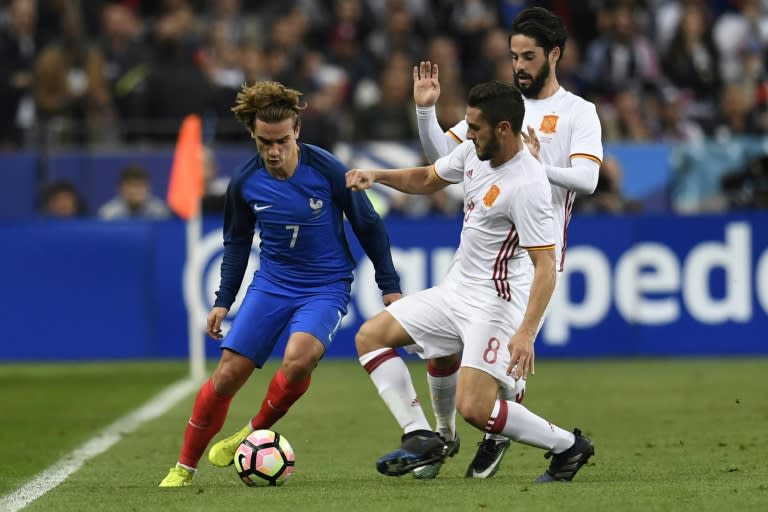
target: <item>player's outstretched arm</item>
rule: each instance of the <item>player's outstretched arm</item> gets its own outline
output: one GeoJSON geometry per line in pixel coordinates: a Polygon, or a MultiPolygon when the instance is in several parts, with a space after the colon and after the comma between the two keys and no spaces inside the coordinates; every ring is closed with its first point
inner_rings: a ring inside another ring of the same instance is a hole
{"type": "Polygon", "coordinates": [[[431,163],[448,153],[459,143],[443,131],[437,119],[435,106],[440,94],[439,72],[438,65],[427,61],[423,61],[413,68],[413,78],[414,82],[413,95],[416,106],[417,122],[419,136],[425,155],[431,163]]]}
{"type": "Polygon", "coordinates": [[[375,182],[408,194],[428,194],[446,187],[449,183],[438,178],[431,165],[421,167],[394,169],[386,169],[370,170],[352,169],[345,174],[346,186],[354,190],[364,190],[370,188],[375,182]]]}

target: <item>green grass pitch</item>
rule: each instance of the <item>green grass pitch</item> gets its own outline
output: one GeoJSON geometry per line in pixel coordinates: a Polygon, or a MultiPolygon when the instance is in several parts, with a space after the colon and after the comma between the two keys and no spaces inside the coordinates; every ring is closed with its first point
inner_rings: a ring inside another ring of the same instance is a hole
{"type": "MultiPolygon", "coordinates": [[[[239,510],[278,511],[556,511],[768,511],[768,359],[573,360],[567,361],[537,360],[537,374],[529,380],[525,404],[535,412],[568,429],[579,426],[595,443],[596,455],[571,483],[538,485],[531,482],[548,466],[541,449],[513,444],[496,476],[485,481],[462,478],[481,434],[458,419],[463,444],[459,454],[447,462],[438,478],[431,481],[385,477],[375,472],[375,458],[399,445],[400,430],[356,360],[322,360],[309,391],[275,427],[289,439],[297,454],[296,472],[283,488],[248,488],[239,481],[233,468],[213,468],[204,457],[192,488],[160,490],[156,485],[176,459],[193,398],[189,396],[164,415],[140,427],[24,510],[34,511],[216,511],[239,510]]],[[[11,492],[121,416],[135,409],[168,385],[186,376],[186,363],[175,361],[71,364],[0,364],[0,497],[11,492]]],[[[271,361],[264,370],[258,371],[233,402],[226,425],[216,440],[240,427],[257,409],[277,362],[271,361]]],[[[427,415],[431,417],[423,362],[408,362],[427,415]]]]}

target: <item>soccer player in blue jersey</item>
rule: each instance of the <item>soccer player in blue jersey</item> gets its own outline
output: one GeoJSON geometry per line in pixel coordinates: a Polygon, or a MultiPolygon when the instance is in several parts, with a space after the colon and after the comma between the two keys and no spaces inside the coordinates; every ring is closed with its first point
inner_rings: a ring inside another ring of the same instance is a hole
{"type": "Polygon", "coordinates": [[[257,152],[240,170],[228,187],[224,217],[224,253],[219,291],[207,321],[207,335],[223,341],[220,361],[211,378],[200,387],[185,433],[180,457],[159,487],[190,486],[199,461],[211,439],[223,427],[230,401],[256,368],[261,368],[286,330],[288,339],[282,363],[271,381],[260,409],[244,428],[212,446],[208,457],[213,465],[230,466],[237,446],[253,430],[272,427],[308,389],[312,371],[333,339],[347,310],[355,263],[345,236],[343,216],[347,217],[358,240],[375,267],[375,279],[387,306],[401,297],[399,278],[392,262],[389,239],[382,222],[364,193],[349,190],[344,182],[347,169],[336,157],[319,147],[298,142],[301,112],[306,106],[300,99],[301,93],[276,82],[265,81],[242,87],[232,110],[239,121],[243,123],[256,143],[257,152]],[[223,339],[221,325],[234,301],[246,269],[254,233],[257,228],[260,234],[260,267],[253,278],[230,332],[223,339]]]}

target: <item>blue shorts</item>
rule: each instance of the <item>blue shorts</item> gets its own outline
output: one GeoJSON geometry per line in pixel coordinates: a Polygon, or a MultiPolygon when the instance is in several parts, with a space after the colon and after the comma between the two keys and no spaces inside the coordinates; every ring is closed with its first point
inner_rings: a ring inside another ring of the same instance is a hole
{"type": "Polygon", "coordinates": [[[350,299],[349,290],[329,289],[322,291],[314,290],[308,294],[282,293],[278,290],[270,292],[250,287],[229,332],[221,344],[221,348],[229,349],[253,360],[257,368],[261,368],[271,354],[283,334],[291,335],[296,332],[308,333],[318,339],[327,350],[334,338],[347,311],[347,306],[350,299]]]}

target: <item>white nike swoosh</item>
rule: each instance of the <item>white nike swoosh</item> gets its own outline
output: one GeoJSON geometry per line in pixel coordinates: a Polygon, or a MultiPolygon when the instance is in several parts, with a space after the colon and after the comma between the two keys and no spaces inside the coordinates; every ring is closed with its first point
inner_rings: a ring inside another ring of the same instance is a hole
{"type": "Polygon", "coordinates": [[[272,207],[272,205],[267,205],[265,206],[254,206],[253,208],[255,212],[259,212],[260,211],[265,210],[272,207]]]}

